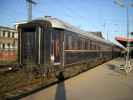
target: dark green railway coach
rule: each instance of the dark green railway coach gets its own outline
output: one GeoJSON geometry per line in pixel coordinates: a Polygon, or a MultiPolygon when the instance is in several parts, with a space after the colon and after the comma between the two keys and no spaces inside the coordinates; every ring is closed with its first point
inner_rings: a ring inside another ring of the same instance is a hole
{"type": "Polygon", "coordinates": [[[26,64],[45,65],[60,65],[62,66],[74,64],[84,62],[100,61],[104,60],[105,61],[113,58],[113,52],[116,52],[115,50],[117,50],[117,57],[121,51],[121,48],[119,48],[110,42],[101,37],[96,35],[91,32],[84,31],[79,29],[75,27],[56,18],[50,17],[46,16],[48,17],[45,17],[33,20],[30,22],[22,23],[18,24],[19,38],[18,49],[19,47],[18,53],[19,57],[19,63],[22,64],[26,64]]]}

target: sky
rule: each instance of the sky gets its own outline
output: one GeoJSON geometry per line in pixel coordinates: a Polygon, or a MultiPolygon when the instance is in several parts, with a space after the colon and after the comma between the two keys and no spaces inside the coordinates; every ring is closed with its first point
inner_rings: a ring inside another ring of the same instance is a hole
{"type": "MultiPolygon", "coordinates": [[[[107,32],[108,34],[108,39],[111,41],[116,43],[115,39],[113,39],[117,36],[126,36],[127,32],[127,26],[126,28],[127,23],[126,8],[123,8],[119,6],[114,3],[114,0],[33,0],[37,2],[37,5],[33,5],[33,19],[44,16],[51,16],[56,17],[62,20],[80,28],[81,29],[88,31],[98,31],[103,32],[103,36],[107,39],[107,32]]],[[[0,25],[5,26],[14,26],[16,22],[20,22],[24,20],[27,20],[27,7],[26,0],[0,0],[0,25]]],[[[133,31],[133,8],[131,7],[129,7],[129,19],[130,31],[133,31]]],[[[123,0],[123,2],[126,6],[130,3],[133,3],[133,0],[123,0]]]]}

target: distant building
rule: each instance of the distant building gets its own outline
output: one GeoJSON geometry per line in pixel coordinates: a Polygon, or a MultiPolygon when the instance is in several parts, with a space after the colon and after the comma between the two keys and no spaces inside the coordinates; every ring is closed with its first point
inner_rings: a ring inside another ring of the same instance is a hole
{"type": "Polygon", "coordinates": [[[18,38],[18,34],[16,30],[11,28],[7,27],[0,26],[0,61],[12,61],[17,59],[17,50],[18,38]]]}

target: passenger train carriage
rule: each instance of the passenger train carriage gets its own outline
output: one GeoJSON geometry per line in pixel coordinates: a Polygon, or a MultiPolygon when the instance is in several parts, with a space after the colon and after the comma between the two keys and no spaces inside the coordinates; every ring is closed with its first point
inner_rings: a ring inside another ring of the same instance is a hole
{"type": "Polygon", "coordinates": [[[92,63],[92,60],[95,64],[95,61],[106,61],[111,59],[120,55],[121,49],[121,48],[99,36],[94,34],[93,33],[81,30],[71,25],[56,18],[50,17],[51,16],[47,16],[33,20],[29,22],[18,24],[19,38],[18,49],[19,47],[18,53],[19,57],[19,63],[21,64],[25,64],[44,65],[58,65],[65,66],[79,63],[88,62],[92,63]]]}

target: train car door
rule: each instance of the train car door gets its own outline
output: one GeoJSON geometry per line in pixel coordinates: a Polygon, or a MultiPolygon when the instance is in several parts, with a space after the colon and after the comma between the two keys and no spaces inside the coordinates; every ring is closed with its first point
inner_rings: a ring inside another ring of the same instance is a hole
{"type": "Polygon", "coordinates": [[[60,37],[61,39],[60,32],[56,30],[53,32],[52,33],[52,54],[51,59],[53,64],[56,65],[60,64],[60,41],[61,41],[60,37]]]}
{"type": "Polygon", "coordinates": [[[22,38],[22,51],[23,53],[22,54],[24,63],[30,63],[33,62],[31,63],[35,62],[35,55],[34,57],[35,53],[34,51],[35,47],[35,40],[34,42],[35,38],[35,28],[29,28],[27,29],[23,29],[22,33],[23,31],[22,38]]]}

